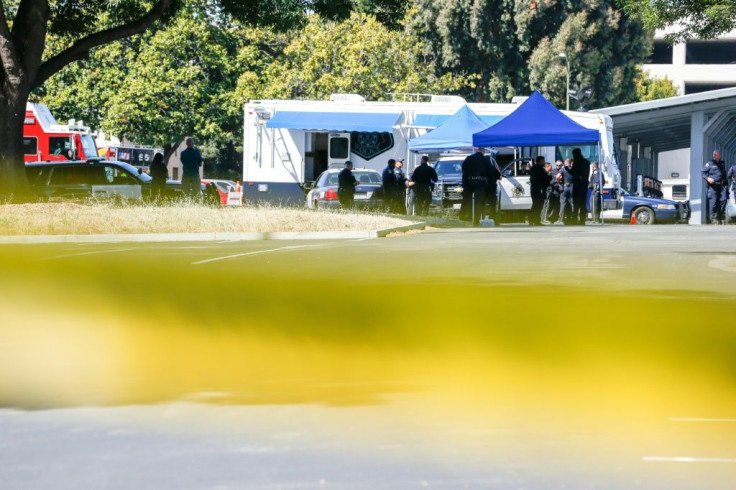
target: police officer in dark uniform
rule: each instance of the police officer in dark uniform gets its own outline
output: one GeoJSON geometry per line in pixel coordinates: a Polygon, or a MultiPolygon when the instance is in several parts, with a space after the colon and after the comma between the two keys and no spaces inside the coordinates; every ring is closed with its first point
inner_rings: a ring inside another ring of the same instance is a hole
{"type": "Polygon", "coordinates": [[[541,225],[542,216],[541,215],[544,204],[547,188],[550,184],[550,177],[545,168],[545,158],[542,156],[538,156],[534,164],[529,172],[530,182],[530,189],[532,205],[529,217],[529,223],[532,227],[541,225]]]}
{"type": "Polygon", "coordinates": [[[713,159],[706,163],[702,171],[702,176],[708,186],[707,190],[708,210],[711,224],[725,224],[725,213],[728,196],[728,185],[726,176],[725,165],[721,158],[719,150],[713,151],[713,159]]]}
{"type": "Polygon", "coordinates": [[[352,162],[348,160],[344,165],[344,169],[338,174],[338,199],[343,208],[348,209],[352,209],[354,206],[354,201],[355,189],[358,184],[357,180],[351,171],[353,167],[352,162]]]}
{"type": "Polygon", "coordinates": [[[554,167],[550,170],[550,180],[551,184],[547,189],[547,202],[546,213],[543,221],[554,222],[558,219],[560,211],[560,198],[562,191],[562,183],[557,176],[561,173],[563,165],[563,160],[557,160],[554,167]]]}
{"type": "Polygon", "coordinates": [[[587,214],[587,198],[590,168],[590,162],[582,156],[581,148],[575,148],[572,153],[573,157],[572,162],[572,170],[574,178],[573,183],[573,215],[578,225],[584,225],[587,214]]]}
{"type": "Polygon", "coordinates": [[[556,224],[569,224],[572,216],[573,192],[573,187],[574,177],[572,171],[572,159],[566,159],[562,168],[558,175],[557,180],[561,183],[562,187],[560,198],[560,209],[559,218],[556,224]]]}
{"type": "Polygon", "coordinates": [[[474,153],[465,158],[462,164],[462,176],[463,198],[460,211],[460,219],[472,222],[474,226],[478,226],[485,202],[485,195],[488,182],[489,172],[489,162],[484,155],[484,148],[477,148],[474,153]]]}
{"type": "Polygon", "coordinates": [[[396,161],[394,171],[397,186],[395,190],[396,194],[394,200],[394,208],[393,212],[399,214],[406,214],[406,189],[408,180],[403,170],[403,165],[404,159],[399,157],[396,161]]]}
{"type": "Polygon", "coordinates": [[[395,169],[396,161],[393,159],[389,159],[386,168],[384,168],[382,175],[383,190],[384,196],[384,202],[389,212],[393,212],[397,208],[395,203],[397,194],[398,184],[396,177],[395,169]]]}
{"type": "Polygon", "coordinates": [[[601,174],[596,161],[591,163],[591,174],[589,180],[589,189],[591,189],[590,206],[592,218],[594,223],[600,222],[601,208],[602,204],[601,195],[601,174]]]}
{"type": "Polygon", "coordinates": [[[431,200],[433,185],[438,180],[438,176],[434,168],[429,166],[427,156],[422,156],[420,165],[413,171],[411,179],[416,212],[417,215],[423,216],[427,214],[431,200]]]}

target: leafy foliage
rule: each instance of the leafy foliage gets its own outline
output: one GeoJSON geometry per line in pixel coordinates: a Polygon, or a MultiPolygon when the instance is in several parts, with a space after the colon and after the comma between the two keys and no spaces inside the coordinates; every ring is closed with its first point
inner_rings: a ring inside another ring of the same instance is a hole
{"type": "Polygon", "coordinates": [[[601,106],[632,101],[637,64],[646,59],[650,43],[642,26],[614,8],[611,0],[490,0],[482,1],[460,0],[418,0],[420,13],[413,19],[413,26],[427,38],[427,55],[436,57],[438,73],[458,72],[478,82],[462,94],[473,100],[508,101],[514,95],[538,89],[559,106],[565,106],[566,64],[558,55],[565,51],[571,64],[571,88],[594,87],[592,105],[601,106]]]}
{"type": "MultiPolygon", "coordinates": [[[[371,100],[387,100],[392,92],[441,92],[456,89],[463,83],[462,79],[451,74],[436,77],[431,67],[422,57],[423,45],[416,35],[406,31],[392,32],[373,17],[354,13],[346,22],[334,22],[313,15],[305,28],[291,39],[280,54],[264,63],[261,51],[252,44],[247,45],[238,56],[248,68],[240,77],[236,97],[239,104],[253,98],[305,98],[324,99],[333,93],[358,93],[371,100]]],[[[278,45],[278,38],[270,37],[278,45]]]]}
{"type": "Polygon", "coordinates": [[[639,74],[636,80],[636,98],[640,101],[647,101],[671,97],[678,96],[678,90],[669,78],[650,78],[649,72],[639,70],[639,74]]]}
{"type": "Polygon", "coordinates": [[[736,3],[732,0],[617,0],[625,11],[632,16],[643,20],[647,28],[651,30],[668,27],[674,30],[665,36],[671,42],[684,41],[691,38],[710,39],[717,37],[736,28],[736,3]]]}

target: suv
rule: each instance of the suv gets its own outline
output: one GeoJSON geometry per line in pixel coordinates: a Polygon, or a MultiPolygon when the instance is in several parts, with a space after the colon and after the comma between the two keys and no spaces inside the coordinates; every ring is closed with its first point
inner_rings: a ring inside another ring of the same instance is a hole
{"type": "MultiPolygon", "coordinates": [[[[462,202],[462,164],[468,154],[453,154],[440,156],[434,164],[434,168],[438,175],[438,179],[434,188],[432,199],[432,207],[459,209],[462,202]]],[[[498,168],[495,158],[491,155],[486,155],[490,157],[491,163],[498,168]]]]}
{"type": "MultiPolygon", "coordinates": [[[[115,161],[103,161],[94,159],[85,161],[53,162],[35,162],[26,164],[26,174],[32,190],[40,199],[52,200],[80,199],[90,197],[107,197],[118,196],[126,198],[139,199],[150,194],[150,187],[151,177],[140,170],[126,163],[115,161]]],[[[174,196],[178,195],[174,186],[167,185],[166,196],[174,196]]]]}

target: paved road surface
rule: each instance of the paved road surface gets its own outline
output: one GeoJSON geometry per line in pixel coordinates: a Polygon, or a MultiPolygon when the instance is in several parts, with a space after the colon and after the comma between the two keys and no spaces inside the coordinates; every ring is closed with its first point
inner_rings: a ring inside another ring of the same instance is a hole
{"type": "Polygon", "coordinates": [[[372,240],[30,245],[1,247],[0,405],[0,488],[421,488],[728,489],[736,479],[736,429],[735,350],[736,227],[655,227],[611,226],[578,228],[515,228],[432,231],[372,240]]]}

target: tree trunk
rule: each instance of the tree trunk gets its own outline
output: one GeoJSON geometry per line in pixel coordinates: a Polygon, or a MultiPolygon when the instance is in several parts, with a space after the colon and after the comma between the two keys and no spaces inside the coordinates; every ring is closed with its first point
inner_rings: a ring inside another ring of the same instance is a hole
{"type": "Polygon", "coordinates": [[[23,125],[25,117],[25,103],[27,96],[14,97],[12,101],[7,98],[0,98],[0,201],[22,202],[30,198],[30,189],[26,178],[22,144],[23,138],[23,125]]]}

